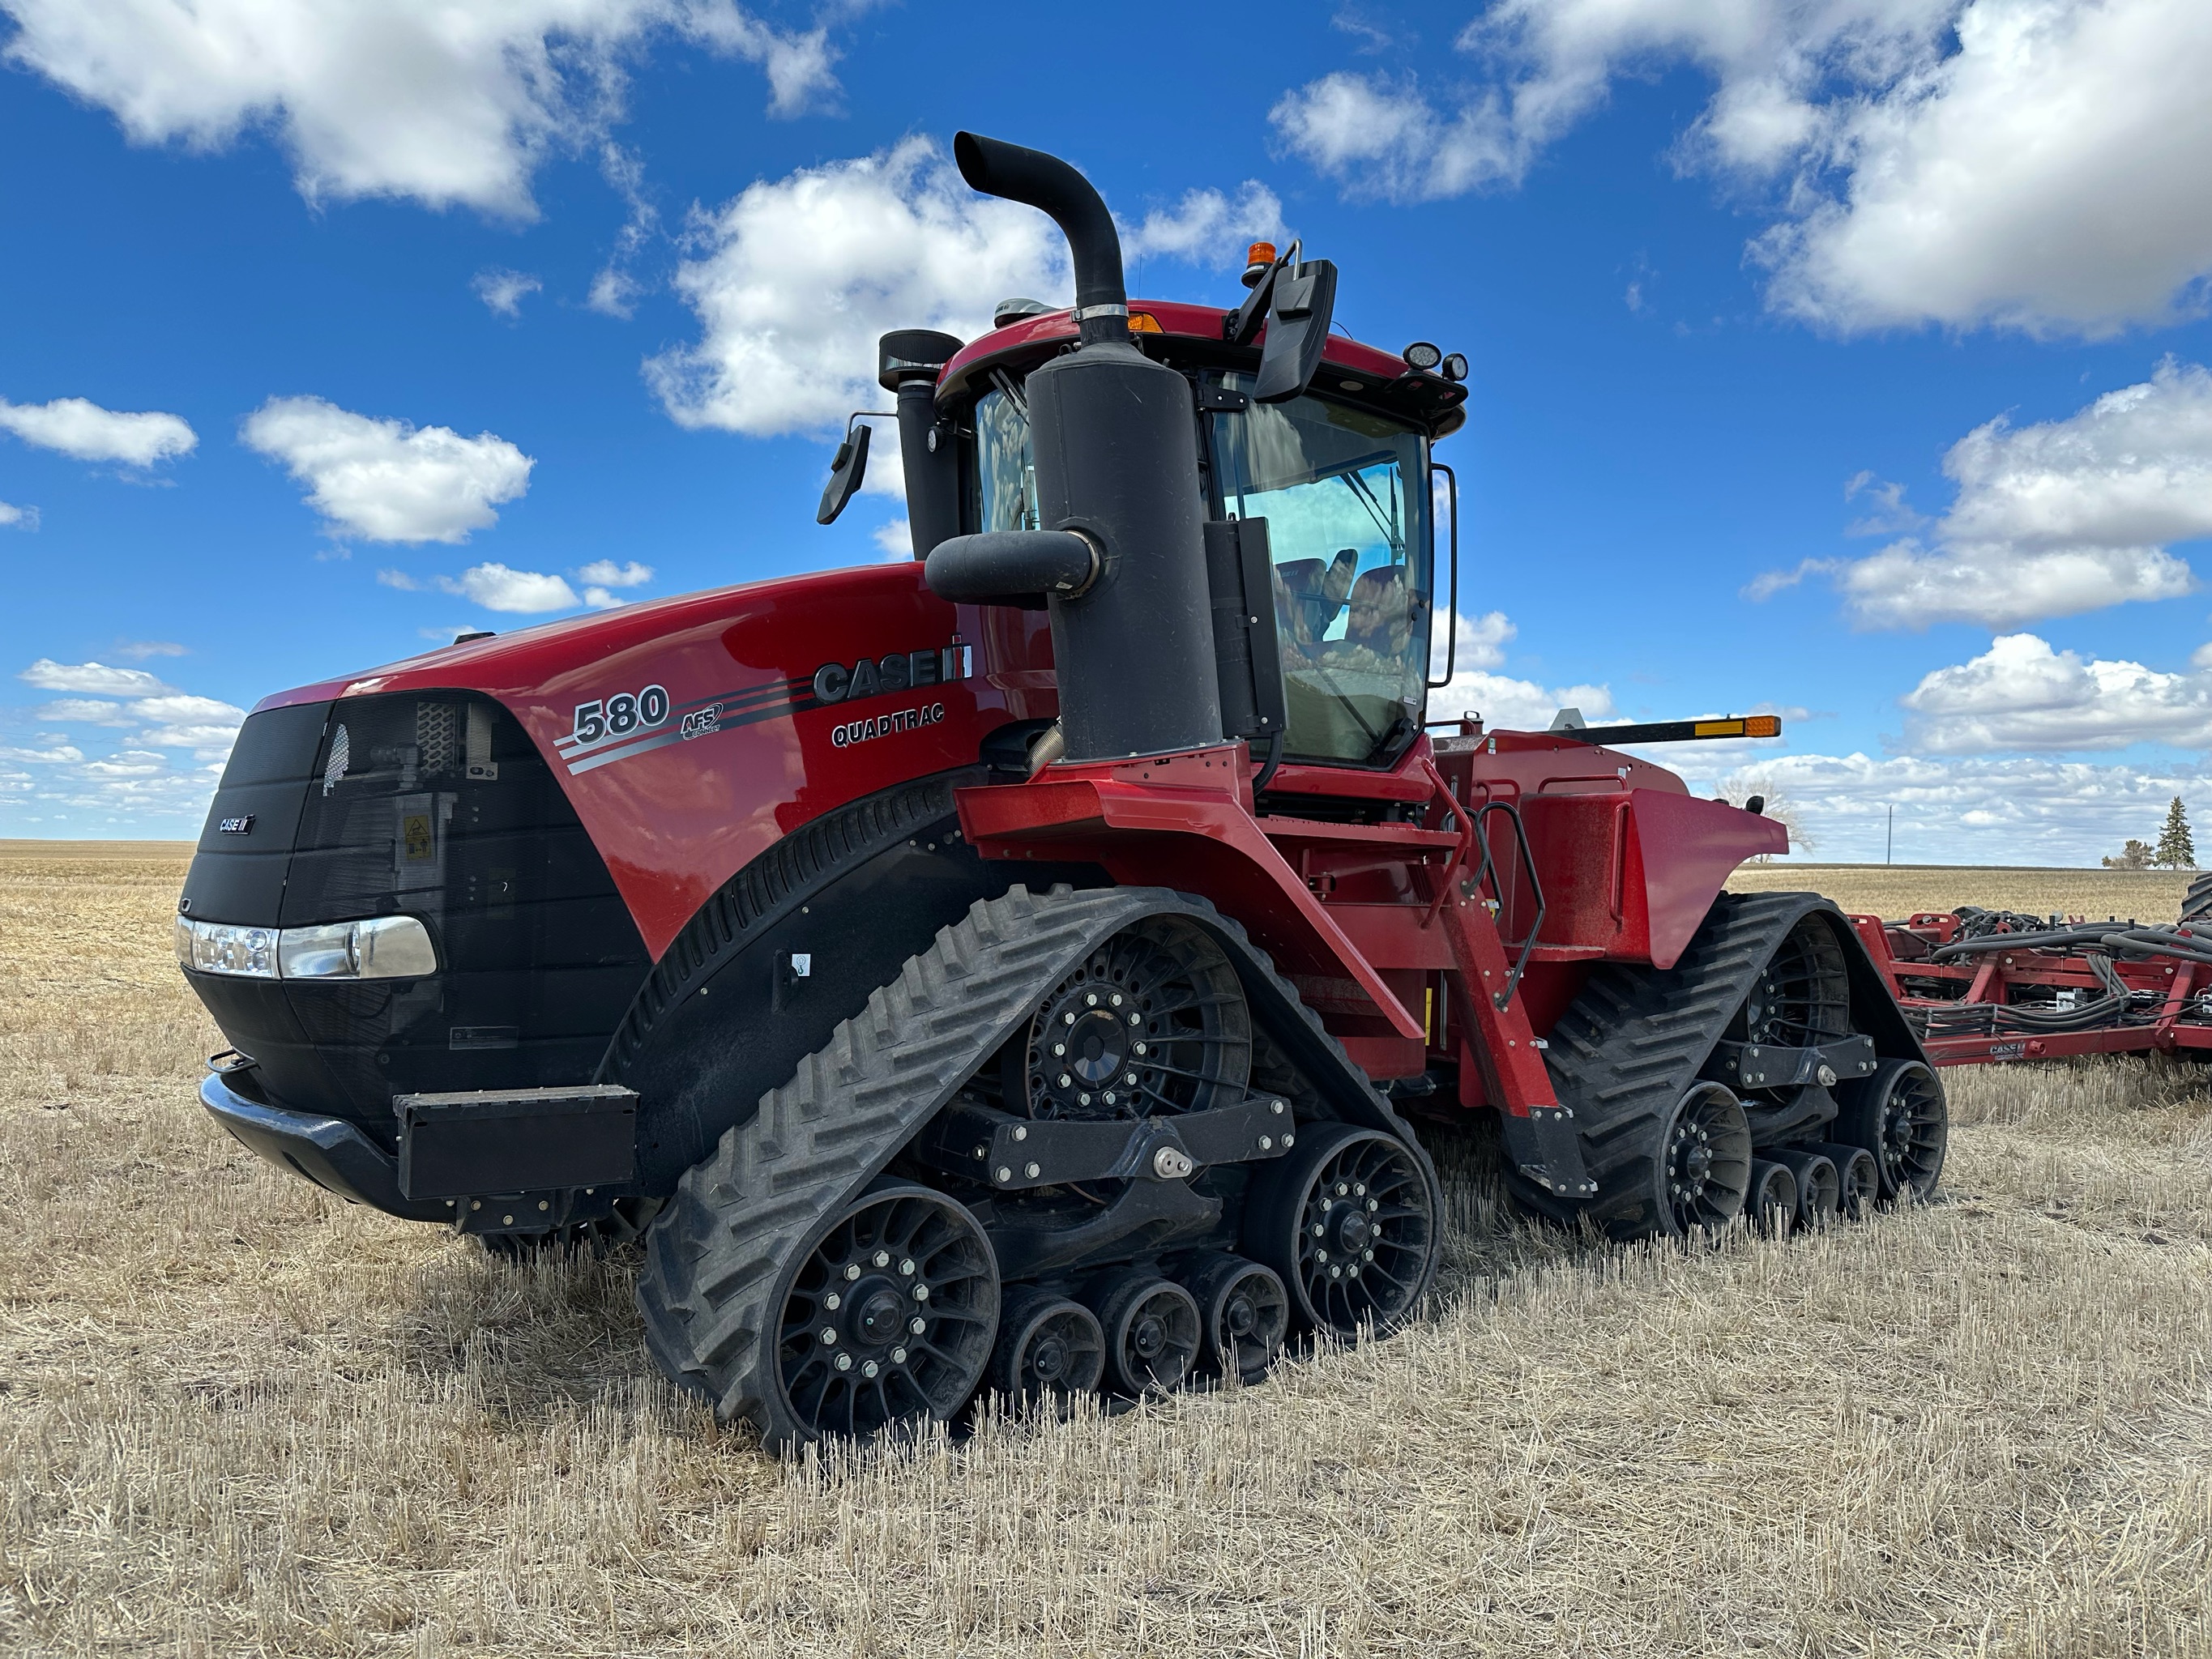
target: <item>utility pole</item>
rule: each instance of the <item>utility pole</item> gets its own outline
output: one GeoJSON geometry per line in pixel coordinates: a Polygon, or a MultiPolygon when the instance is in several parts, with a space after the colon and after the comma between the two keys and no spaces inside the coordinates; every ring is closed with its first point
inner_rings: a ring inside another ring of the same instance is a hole
{"type": "Polygon", "coordinates": [[[1886,833],[1885,865],[1891,865],[1893,848],[1894,805],[1890,802],[1887,806],[1887,829],[1886,833]]]}

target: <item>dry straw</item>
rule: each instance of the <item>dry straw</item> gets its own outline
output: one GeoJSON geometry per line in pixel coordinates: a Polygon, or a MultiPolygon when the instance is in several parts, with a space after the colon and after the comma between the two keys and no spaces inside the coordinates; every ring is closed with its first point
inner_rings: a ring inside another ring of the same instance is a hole
{"type": "MultiPolygon", "coordinates": [[[[774,1464],[658,1380],[641,1349],[626,1262],[507,1265],[444,1235],[347,1208],[218,1137],[190,1100],[196,1059],[216,1037],[175,981],[164,937],[175,861],[0,860],[0,1024],[14,1060],[0,1101],[0,1651],[29,1654],[2161,1654],[2212,1651],[2206,1540],[2212,1536],[2212,1103],[2192,1072],[2136,1062],[1952,1075],[1960,1124],[1943,1202],[1780,1246],[1739,1237],[1717,1250],[1615,1249],[1521,1224],[1499,1199],[1479,1138],[1441,1141],[1455,1224],[1434,1316],[1390,1342],[1290,1364],[1264,1386],[1052,1425],[988,1420],[966,1441],[774,1464]]],[[[2052,908],[2014,880],[2013,904],[2052,908]]]]}

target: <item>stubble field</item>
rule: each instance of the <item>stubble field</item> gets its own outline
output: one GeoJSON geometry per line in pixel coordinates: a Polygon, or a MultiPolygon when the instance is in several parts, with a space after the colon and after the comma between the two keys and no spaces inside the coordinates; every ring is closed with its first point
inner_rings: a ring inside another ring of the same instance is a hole
{"type": "MultiPolygon", "coordinates": [[[[263,1165],[216,1130],[191,1099],[198,1058],[220,1042],[173,970],[166,931],[183,864],[173,849],[28,848],[0,847],[0,1650],[10,1653],[782,1654],[2160,1654],[2212,1652],[2212,1101],[2195,1072],[2137,1062],[1949,1073],[1958,1127],[1940,1201],[1816,1237],[1695,1251],[1607,1249],[1518,1223],[1497,1198],[1480,1140],[1440,1141],[1455,1224],[1433,1316],[1389,1342],[1286,1364],[1265,1385],[1059,1424],[988,1424],[962,1443],[778,1465],[659,1381],[641,1348],[627,1261],[513,1265],[449,1237],[347,1207],[263,1165]]],[[[1900,910],[1960,902],[2170,918],[2182,878],[2088,873],[1814,870],[1747,871],[1738,887],[1820,887],[1850,906],[1900,910]]]]}

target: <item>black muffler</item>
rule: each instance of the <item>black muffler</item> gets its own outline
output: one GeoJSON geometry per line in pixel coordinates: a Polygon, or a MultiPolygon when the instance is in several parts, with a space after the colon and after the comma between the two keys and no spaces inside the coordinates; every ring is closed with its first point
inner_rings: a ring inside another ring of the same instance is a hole
{"type": "Polygon", "coordinates": [[[1064,575],[1047,589],[1066,759],[1085,762],[1218,745],[1223,732],[1204,540],[1206,507],[1198,471],[1196,414],[1189,381],[1130,343],[1119,235],[1097,191],[1066,162],[1037,151],[963,132],[956,137],[953,155],[965,180],[979,191],[1035,206],[1054,218],[1067,238],[1075,272],[1079,347],[1032,370],[1026,381],[1041,526],[1044,532],[1072,532],[1056,553],[1033,532],[955,538],[930,553],[927,580],[941,596],[972,600],[1019,593],[1041,567],[1064,575]]]}

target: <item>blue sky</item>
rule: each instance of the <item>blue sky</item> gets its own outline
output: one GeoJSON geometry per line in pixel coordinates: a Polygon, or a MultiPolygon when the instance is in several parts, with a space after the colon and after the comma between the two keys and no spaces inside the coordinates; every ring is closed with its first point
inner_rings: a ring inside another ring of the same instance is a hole
{"type": "Polygon", "coordinates": [[[742,9],[724,0],[504,0],[450,14],[422,0],[0,0],[0,836],[191,836],[240,710],[274,689],[405,656],[468,626],[508,629],[582,607],[880,557],[901,517],[896,495],[871,492],[829,531],[811,513],[842,411],[871,405],[872,339],[894,325],[976,331],[1003,295],[1066,295],[1060,250],[1037,215],[972,198],[948,171],[950,136],[963,125],[1069,155],[1125,221],[1138,292],[1227,301],[1249,235],[1291,231],[1342,269],[1339,319],[1377,344],[1431,337],[1474,363],[1469,424],[1442,448],[1464,483],[1463,674],[1431,708],[1540,724],[1565,702],[1594,720],[1782,708],[1780,744],[1670,751],[1698,790],[1760,787],[1795,801],[1819,857],[1877,860],[1893,802],[1900,861],[2080,863],[2154,830],[2169,795],[2212,810],[2212,603],[2198,574],[2212,532],[2212,10],[2196,0],[1508,1],[1486,7],[1185,8],[1173,17],[919,3],[742,9]]]}

